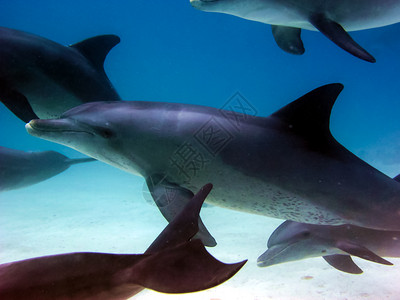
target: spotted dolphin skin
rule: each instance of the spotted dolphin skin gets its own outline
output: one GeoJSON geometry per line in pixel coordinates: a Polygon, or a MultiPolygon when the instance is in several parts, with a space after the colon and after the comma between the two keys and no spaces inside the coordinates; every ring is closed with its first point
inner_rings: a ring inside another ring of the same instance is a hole
{"type": "Polygon", "coordinates": [[[336,99],[344,87],[340,84],[328,84],[312,91],[267,117],[257,117],[209,107],[184,104],[130,101],[87,103],[72,109],[55,120],[33,120],[25,126],[31,135],[68,146],[97,159],[129,172],[143,176],[156,203],[167,220],[171,221],[193,195],[192,191],[196,190],[209,180],[213,182],[215,187],[208,200],[210,204],[255,214],[307,223],[331,225],[350,224],[378,229],[400,230],[400,184],[372,167],[354,155],[337,142],[330,133],[329,127],[331,110],[336,99]]]}
{"type": "Polygon", "coordinates": [[[0,27],[0,100],[18,117],[27,123],[30,119],[43,118],[53,118],[58,117],[68,109],[89,101],[121,100],[104,71],[103,65],[108,52],[120,41],[119,37],[112,35],[103,35],[94,37],[66,47],[47,39],[35,35],[12,29],[0,27]]]}
{"type": "Polygon", "coordinates": [[[303,54],[305,50],[301,38],[301,29],[318,30],[340,47],[358,58],[371,62],[375,62],[375,58],[355,42],[347,32],[384,26],[400,22],[400,1],[396,0],[315,0],[190,0],[191,5],[203,11],[224,13],[272,25],[272,33],[279,47],[287,52],[294,54],[303,54]]]}
{"type": "Polygon", "coordinates": [[[66,170],[72,165],[80,163],[95,161],[93,158],[70,159],[60,153],[53,151],[27,152],[8,148],[0,146],[0,192],[10,190],[26,187],[40,182],[50,178],[66,170]]]}
{"type": "Polygon", "coordinates": [[[192,239],[198,229],[197,222],[201,206],[213,186],[207,183],[193,198],[182,211],[160,234],[143,255],[124,254],[88,253],[71,253],[34,258],[0,265],[0,299],[5,300],[34,299],[47,300],[121,300],[129,298],[146,288],[165,293],[189,293],[211,288],[224,282],[237,273],[247,261],[231,264],[225,264],[217,260],[206,251],[201,241],[192,239]]]}
{"type": "Polygon", "coordinates": [[[359,274],[363,271],[352,261],[351,256],[356,256],[374,262],[388,265],[392,264],[381,257],[400,257],[400,231],[388,231],[369,229],[348,224],[337,226],[319,225],[307,224],[290,221],[286,221],[273,232],[268,241],[268,250],[261,255],[258,259],[258,266],[264,267],[286,262],[300,260],[313,257],[322,257],[332,266],[339,270],[354,274],[359,274]]]}

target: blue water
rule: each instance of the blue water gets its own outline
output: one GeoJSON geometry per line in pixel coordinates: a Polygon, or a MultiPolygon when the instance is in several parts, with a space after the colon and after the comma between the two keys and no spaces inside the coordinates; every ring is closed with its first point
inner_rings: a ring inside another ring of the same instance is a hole
{"type": "MultiPolygon", "coordinates": [[[[371,64],[355,58],[337,47],[318,32],[303,31],[302,36],[307,52],[302,56],[292,56],[281,51],[275,44],[269,26],[226,15],[201,12],[191,7],[189,0],[181,1],[152,0],[118,1],[93,0],[83,1],[33,1],[16,0],[12,1],[0,1],[0,26],[8,27],[33,33],[66,45],[100,34],[115,34],[121,37],[121,43],[112,49],[105,62],[105,69],[110,79],[123,99],[191,103],[217,107],[221,107],[238,91],[256,108],[258,116],[266,116],[309,91],[323,84],[341,81],[345,87],[333,109],[331,120],[331,130],[336,139],[347,148],[390,176],[400,174],[400,124],[399,120],[400,104],[400,24],[352,33],[353,38],[375,56],[377,63],[371,64]]],[[[116,195],[125,188],[124,196],[135,191],[141,194],[142,180],[137,178],[131,180],[129,175],[108,166],[77,166],[76,170],[85,169],[81,172],[70,170],[59,176],[53,184],[44,183],[32,188],[30,197],[35,198],[33,191],[55,194],[48,191],[52,186],[64,186],[67,177],[72,180],[67,190],[80,194],[72,184],[90,181],[87,185],[79,185],[86,191],[85,196],[95,194],[87,186],[98,189],[100,183],[111,181],[116,183],[114,176],[126,180],[127,185],[114,186],[116,195]]],[[[25,131],[23,123],[0,104],[0,145],[21,150],[57,150],[71,157],[80,157],[79,152],[29,136],[25,131]]],[[[22,190],[1,194],[1,199],[19,198],[18,193],[28,193],[22,190]]],[[[370,291],[365,295],[349,295],[352,299],[359,297],[374,299],[380,295],[370,291]]],[[[274,272],[272,268],[257,270],[260,282],[267,273],[274,272]]],[[[338,292],[334,285],[321,288],[325,292],[334,294],[338,292]]],[[[285,293],[291,286],[283,286],[279,299],[290,299],[285,293]]],[[[3,251],[10,253],[17,252],[19,246],[9,245],[3,251]]],[[[264,251],[267,234],[265,230],[259,254],[264,251]]],[[[290,264],[279,266],[281,272],[290,272],[290,264]]],[[[283,274],[277,273],[268,280],[273,286],[273,278],[283,274]]],[[[264,292],[252,299],[264,299],[264,292]]],[[[321,269],[317,274],[336,271],[321,269]]],[[[388,289],[387,295],[395,295],[396,291],[388,289]]],[[[44,198],[45,206],[52,205],[44,198]]],[[[252,288],[251,280],[248,285],[252,288]]]]}

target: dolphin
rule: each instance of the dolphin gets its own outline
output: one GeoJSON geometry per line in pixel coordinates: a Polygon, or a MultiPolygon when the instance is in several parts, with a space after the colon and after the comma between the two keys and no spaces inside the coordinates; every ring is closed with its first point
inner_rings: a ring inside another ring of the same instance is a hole
{"type": "Polygon", "coordinates": [[[347,32],[380,27],[400,22],[400,2],[396,0],[376,0],[292,0],[190,0],[192,6],[203,11],[224,13],[250,20],[272,25],[272,32],[276,42],[280,48],[289,53],[301,55],[305,52],[301,36],[301,29],[319,31],[344,50],[357,57],[369,62],[375,62],[375,58],[354,41],[347,32]]]}
{"type": "Polygon", "coordinates": [[[0,192],[10,190],[26,187],[40,182],[50,178],[62,172],[67,169],[72,165],[80,163],[95,161],[95,159],[91,158],[71,159],[57,152],[53,151],[27,152],[8,148],[0,146],[0,192]]]}
{"type": "Polygon", "coordinates": [[[258,259],[258,266],[264,267],[286,262],[300,260],[313,257],[323,257],[329,264],[337,269],[349,273],[358,274],[363,272],[351,259],[351,255],[356,256],[374,262],[387,265],[393,265],[381,257],[400,257],[400,231],[387,231],[370,229],[348,224],[336,226],[307,224],[290,221],[286,221],[273,232],[268,241],[268,250],[261,255],[258,259]]]}
{"type": "Polygon", "coordinates": [[[371,228],[387,230],[400,230],[400,184],[358,158],[335,140],[329,129],[331,109],[343,88],[342,84],[328,84],[312,91],[267,117],[258,117],[217,108],[185,104],[131,101],[86,103],[70,110],[57,119],[49,120],[32,120],[26,126],[27,132],[34,136],[65,145],[121,169],[144,177],[155,202],[166,219],[170,221],[193,196],[193,191],[209,180],[216,186],[207,201],[213,205],[261,215],[307,223],[330,225],[351,224],[371,228]]]}
{"type": "Polygon", "coordinates": [[[118,36],[112,35],[102,35],[93,37],[67,47],[39,36],[8,28],[0,27],[0,55],[1,59],[0,70],[0,100],[6,106],[18,117],[25,122],[38,118],[54,118],[58,117],[67,110],[80,104],[91,101],[112,100],[120,100],[119,96],[109,80],[103,68],[104,61],[108,53],[120,40],[118,36]]]}
{"type": "Polygon", "coordinates": [[[102,300],[120,300],[129,298],[146,288],[165,293],[189,293],[211,288],[224,282],[233,276],[242,268],[246,261],[232,264],[225,264],[217,260],[207,252],[200,240],[192,239],[198,229],[197,222],[202,204],[212,188],[212,184],[207,184],[198,192],[182,211],[160,234],[143,255],[130,254],[82,253],[71,253],[34,258],[0,265],[0,298],[4,300],[32,299],[71,300],[87,300],[91,299],[102,300]]]}

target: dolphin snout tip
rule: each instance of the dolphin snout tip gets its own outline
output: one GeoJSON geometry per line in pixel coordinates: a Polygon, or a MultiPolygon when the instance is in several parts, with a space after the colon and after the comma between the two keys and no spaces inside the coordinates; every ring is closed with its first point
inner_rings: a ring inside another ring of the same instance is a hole
{"type": "Polygon", "coordinates": [[[32,120],[29,122],[25,124],[25,128],[28,133],[31,133],[33,131],[33,127],[34,125],[32,127],[33,122],[34,123],[35,119],[33,120],[32,120]]]}
{"type": "Polygon", "coordinates": [[[257,261],[257,266],[260,267],[265,267],[269,265],[266,264],[262,261],[257,261]]]}
{"type": "Polygon", "coordinates": [[[200,1],[201,0],[190,0],[190,4],[194,7],[197,7],[200,1]]]}

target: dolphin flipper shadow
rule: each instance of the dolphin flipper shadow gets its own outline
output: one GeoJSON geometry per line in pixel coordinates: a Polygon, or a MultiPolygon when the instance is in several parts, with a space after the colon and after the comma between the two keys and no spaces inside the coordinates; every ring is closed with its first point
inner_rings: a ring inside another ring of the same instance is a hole
{"type": "Polygon", "coordinates": [[[58,255],[47,256],[9,263],[0,265],[0,299],[5,300],[32,299],[51,300],[58,299],[81,300],[88,299],[107,300],[117,300],[126,299],[138,293],[145,288],[148,288],[167,293],[185,293],[198,291],[214,287],[230,278],[247,262],[245,261],[235,264],[225,264],[217,260],[208,253],[200,240],[191,240],[198,230],[198,219],[201,206],[213,186],[209,184],[201,189],[169,225],[160,234],[144,254],[140,255],[130,255],[99,253],[70,253],[58,255]]]}

